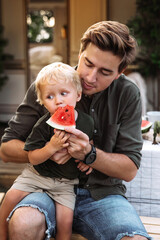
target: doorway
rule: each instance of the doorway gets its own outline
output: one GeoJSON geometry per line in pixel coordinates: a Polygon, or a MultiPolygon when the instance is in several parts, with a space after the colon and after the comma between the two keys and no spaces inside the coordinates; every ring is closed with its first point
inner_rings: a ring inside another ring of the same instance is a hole
{"type": "Polygon", "coordinates": [[[29,76],[30,79],[29,82],[30,85],[35,79],[37,75],[41,68],[50,63],[59,61],[61,62],[68,63],[68,52],[67,45],[68,47],[67,30],[67,0],[29,0],[27,7],[27,34],[28,50],[29,76]]]}

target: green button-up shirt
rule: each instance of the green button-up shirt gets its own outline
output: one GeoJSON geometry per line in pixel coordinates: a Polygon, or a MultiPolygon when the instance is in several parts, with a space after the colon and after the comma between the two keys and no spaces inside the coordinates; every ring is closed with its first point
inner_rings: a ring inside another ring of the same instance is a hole
{"type": "MultiPolygon", "coordinates": [[[[118,79],[113,81],[109,87],[103,91],[96,94],[91,98],[87,96],[83,95],[81,100],[77,105],[78,108],[92,116],[94,120],[94,134],[93,139],[96,147],[106,152],[113,153],[119,153],[127,155],[135,164],[139,168],[140,164],[142,143],[141,130],[141,102],[140,91],[136,85],[128,80],[125,75],[122,74],[118,79]]],[[[41,116],[43,116],[46,112],[45,108],[36,101],[37,97],[35,91],[34,82],[29,89],[22,103],[17,110],[16,114],[9,123],[9,127],[6,130],[1,142],[6,142],[13,139],[18,139],[25,141],[31,131],[33,126],[41,116]]],[[[89,190],[94,199],[99,199],[111,194],[116,194],[125,195],[126,189],[121,179],[111,177],[94,170],[90,175],[83,186],[89,190]]]]}
{"type": "MultiPolygon", "coordinates": [[[[94,95],[93,98],[83,95],[82,100],[78,103],[78,107],[93,117],[95,126],[93,139],[96,147],[106,152],[113,153],[119,153],[127,155],[135,164],[139,168],[140,164],[142,143],[141,130],[141,99],[139,90],[137,86],[133,83],[128,80],[125,75],[122,74],[119,79],[115,80],[107,89],[101,92],[94,95]]],[[[89,189],[93,198],[98,199],[110,194],[118,194],[125,195],[126,189],[122,182],[122,180],[107,176],[95,170],[89,176],[89,178],[85,185],[85,187],[89,189]]]]}

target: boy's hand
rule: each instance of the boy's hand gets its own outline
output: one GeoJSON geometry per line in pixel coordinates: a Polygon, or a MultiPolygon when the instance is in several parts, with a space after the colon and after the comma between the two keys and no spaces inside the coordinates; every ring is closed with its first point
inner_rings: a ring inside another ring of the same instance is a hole
{"type": "Polygon", "coordinates": [[[54,151],[58,151],[63,148],[67,148],[69,145],[70,144],[66,142],[70,136],[70,134],[69,134],[64,131],[59,130],[55,129],[54,128],[54,133],[55,133],[50,140],[49,144],[56,150],[54,151]]]}
{"type": "Polygon", "coordinates": [[[88,171],[86,172],[86,176],[87,175],[91,173],[93,169],[93,168],[87,165],[81,161],[80,160],[76,160],[74,161],[78,163],[77,168],[82,172],[88,171]]]}

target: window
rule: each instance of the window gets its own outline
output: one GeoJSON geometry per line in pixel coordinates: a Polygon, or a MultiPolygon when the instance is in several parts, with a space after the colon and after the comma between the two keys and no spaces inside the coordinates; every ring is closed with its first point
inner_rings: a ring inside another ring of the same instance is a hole
{"type": "Polygon", "coordinates": [[[54,39],[54,31],[55,19],[53,13],[54,12],[50,10],[46,10],[40,9],[42,10],[30,10],[27,16],[28,35],[29,44],[30,43],[48,43],[53,41],[54,39]]]}

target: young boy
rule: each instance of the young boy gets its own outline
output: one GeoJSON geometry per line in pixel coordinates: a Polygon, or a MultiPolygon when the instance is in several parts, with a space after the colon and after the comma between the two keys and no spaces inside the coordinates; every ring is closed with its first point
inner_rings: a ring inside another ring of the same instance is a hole
{"type": "MultiPolygon", "coordinates": [[[[20,201],[31,192],[45,192],[55,201],[56,207],[56,219],[57,225],[56,240],[69,240],[71,237],[72,229],[73,211],[75,203],[74,185],[78,185],[78,178],[80,174],[89,174],[93,169],[80,161],[78,165],[72,157],[66,163],[62,164],[56,162],[51,159],[54,153],[63,149],[66,149],[69,145],[68,138],[69,140],[70,135],[64,131],[54,129],[47,124],[46,122],[50,117],[56,111],[58,107],[63,107],[67,105],[73,106],[75,108],[76,104],[81,98],[82,87],[78,73],[71,67],[62,63],[53,63],[43,68],[39,73],[35,82],[38,101],[45,106],[48,111],[35,125],[25,143],[24,149],[28,151],[30,164],[25,168],[21,175],[17,178],[9,191],[8,191],[0,209],[0,240],[7,240],[7,222],[6,220],[10,212],[16,205],[20,201]]],[[[75,110],[76,127],[88,135],[89,139],[92,139],[93,125],[93,121],[91,117],[82,112],[75,110]]]]}

